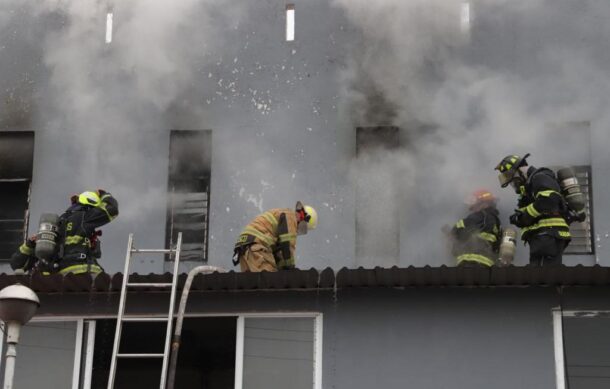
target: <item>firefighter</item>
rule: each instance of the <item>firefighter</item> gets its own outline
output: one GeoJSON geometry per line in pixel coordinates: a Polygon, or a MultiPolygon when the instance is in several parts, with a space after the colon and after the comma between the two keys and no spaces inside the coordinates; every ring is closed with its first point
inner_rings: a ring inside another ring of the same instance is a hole
{"type": "Polygon", "coordinates": [[[76,274],[87,273],[97,274],[103,271],[97,260],[101,257],[101,249],[98,237],[102,233],[96,229],[108,223],[118,216],[118,202],[111,194],[101,189],[95,191],[87,191],[71,197],[72,204],[59,218],[58,251],[50,262],[42,261],[35,257],[36,238],[32,237],[25,242],[13,256],[11,267],[18,272],[30,272],[36,270],[40,271],[44,274],[55,273],[65,274],[72,273],[76,274]]]}
{"type": "Polygon", "coordinates": [[[234,265],[240,264],[241,270],[254,272],[267,271],[273,272],[284,269],[291,269],[295,267],[295,252],[297,235],[303,235],[316,228],[318,219],[317,213],[313,207],[297,202],[295,210],[287,208],[269,210],[258,216],[247,225],[239,236],[234,248],[234,257],[238,258],[233,261],[234,265]]]}
{"type": "Polygon", "coordinates": [[[467,217],[458,221],[450,231],[450,236],[453,242],[452,253],[456,258],[457,266],[480,267],[489,267],[493,266],[498,255],[499,244],[501,237],[501,223],[499,217],[499,213],[496,207],[496,197],[490,192],[486,190],[477,190],[466,201],[470,212],[467,217]]]}
{"type": "Polygon", "coordinates": [[[570,213],[565,199],[561,193],[560,185],[553,171],[547,168],[536,168],[527,164],[528,153],[523,157],[516,155],[506,156],[494,169],[499,171],[499,179],[502,187],[512,186],[515,191],[519,196],[518,208],[510,217],[510,222],[521,229],[522,240],[530,246],[530,264],[539,266],[548,265],[561,265],[563,252],[571,240],[569,229],[570,213]]]}
{"type": "Polygon", "coordinates": [[[101,189],[95,191],[87,191],[72,197],[72,204],[60,217],[62,236],[63,254],[60,259],[58,272],[62,274],[75,273],[75,274],[88,272],[96,274],[103,271],[97,261],[101,256],[100,242],[96,239],[100,234],[96,229],[108,223],[116,218],[119,212],[117,200],[109,193],[101,189]]]}

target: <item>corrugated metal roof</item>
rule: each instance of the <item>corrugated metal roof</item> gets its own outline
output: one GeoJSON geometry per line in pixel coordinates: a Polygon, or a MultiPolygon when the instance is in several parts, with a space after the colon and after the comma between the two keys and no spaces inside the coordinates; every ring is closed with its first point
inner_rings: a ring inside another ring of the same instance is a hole
{"type": "MultiPolygon", "coordinates": [[[[610,268],[598,266],[586,267],[581,265],[573,267],[513,267],[497,268],[427,267],[356,269],[343,268],[336,272],[329,268],[319,271],[314,269],[281,271],[276,273],[243,273],[239,272],[217,273],[196,276],[191,290],[231,291],[250,290],[295,290],[370,287],[474,287],[569,286],[610,286],[610,268]]],[[[47,276],[37,275],[23,276],[0,274],[0,288],[19,282],[41,293],[104,293],[120,291],[123,275],[119,273],[113,275],[101,274],[94,279],[89,275],[47,276]]],[[[132,275],[129,282],[171,282],[171,273],[164,274],[132,275]]],[[[187,275],[182,273],[179,278],[179,288],[183,286],[187,275]]]]}

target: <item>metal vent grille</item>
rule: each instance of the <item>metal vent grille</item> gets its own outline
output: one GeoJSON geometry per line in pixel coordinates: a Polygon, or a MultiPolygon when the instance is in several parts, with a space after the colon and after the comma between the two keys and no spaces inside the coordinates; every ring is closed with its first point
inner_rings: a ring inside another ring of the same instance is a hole
{"type": "Polygon", "coordinates": [[[577,176],[581,190],[586,199],[586,210],[587,217],[585,221],[581,223],[576,222],[571,224],[570,229],[572,240],[566,249],[564,254],[594,254],[595,248],[593,241],[593,226],[592,197],[591,174],[590,166],[572,166],[577,176]]]}
{"type": "Polygon", "coordinates": [[[183,239],[181,255],[181,260],[201,261],[206,258],[208,239],[207,229],[208,225],[209,195],[209,185],[207,185],[202,192],[179,192],[174,188],[172,189],[170,203],[170,234],[174,239],[179,231],[183,233],[183,239]]]}

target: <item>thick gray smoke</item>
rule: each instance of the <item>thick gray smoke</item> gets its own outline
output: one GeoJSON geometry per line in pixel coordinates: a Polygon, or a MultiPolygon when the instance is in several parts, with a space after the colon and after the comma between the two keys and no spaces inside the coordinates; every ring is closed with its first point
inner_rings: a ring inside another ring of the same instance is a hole
{"type": "MultiPolygon", "coordinates": [[[[111,236],[103,239],[114,244],[106,250],[115,258],[126,237],[125,231],[144,232],[143,226],[155,219],[156,230],[163,232],[167,197],[166,182],[151,179],[151,171],[162,177],[167,176],[168,129],[206,129],[201,108],[204,99],[192,99],[193,89],[217,82],[203,74],[204,67],[217,62],[223,53],[224,37],[238,25],[247,6],[206,0],[156,1],[79,1],[63,0],[27,1],[6,0],[0,6],[0,28],[6,43],[12,44],[10,53],[19,57],[2,56],[5,61],[0,71],[6,90],[15,89],[15,114],[0,116],[12,118],[3,128],[37,128],[36,141],[46,144],[39,153],[38,165],[48,163],[53,165],[53,176],[46,174],[34,178],[33,219],[37,219],[39,212],[61,212],[67,205],[69,195],[87,189],[103,188],[111,191],[120,200],[122,229],[120,235],[112,235],[116,228],[107,229],[111,236]],[[105,42],[107,13],[113,14],[113,42],[105,42]],[[23,74],[38,77],[36,82],[21,82],[14,77],[23,74]],[[36,108],[27,110],[21,100],[36,108]],[[29,92],[30,83],[35,85],[35,92],[29,92]]],[[[161,246],[160,240],[153,240],[148,245],[161,246]]]]}
{"type": "Polygon", "coordinates": [[[0,43],[0,86],[9,112],[0,112],[0,127],[36,129],[36,154],[32,214],[63,210],[71,193],[93,187],[109,188],[121,200],[121,218],[102,240],[117,248],[106,257],[109,271],[119,270],[126,232],[146,231],[148,247],[159,247],[165,229],[168,129],[213,129],[212,196],[210,221],[211,263],[226,266],[238,230],[262,209],[290,206],[298,199],[318,207],[321,226],[298,246],[303,266],[449,264],[440,230],[443,224],[455,222],[463,213],[463,200],[472,189],[488,187],[500,195],[504,219],[515,205],[515,196],[507,190],[500,191],[493,168],[504,154],[531,152],[533,165],[591,164],[591,147],[608,142],[605,129],[610,88],[606,70],[610,61],[610,28],[604,21],[610,17],[610,7],[604,0],[486,0],[472,1],[470,29],[464,27],[460,0],[329,0],[335,7],[330,11],[325,1],[297,5],[297,40],[288,44],[282,40],[284,3],[271,1],[182,0],[178,1],[8,0],[0,1],[0,32],[11,54],[0,43]],[[343,178],[346,155],[353,156],[354,127],[399,126],[402,149],[361,156],[350,164],[348,179],[343,178]],[[396,233],[387,220],[397,214],[400,226],[400,259],[375,235],[396,233]],[[352,261],[354,212],[359,221],[358,232],[367,237],[365,260],[352,261]],[[114,13],[113,43],[104,43],[106,13],[114,13]],[[352,187],[367,206],[360,214],[352,209],[352,187]]]}
{"type": "MultiPolygon", "coordinates": [[[[610,88],[607,71],[609,29],[603,20],[610,15],[610,6],[602,1],[525,1],[483,0],[466,2],[454,0],[387,0],[374,2],[363,0],[335,0],[335,4],[343,10],[363,40],[352,48],[347,68],[344,72],[343,108],[355,126],[393,125],[402,128],[404,150],[383,153],[385,161],[372,168],[363,168],[361,160],[355,163],[351,172],[356,181],[376,183],[365,196],[378,198],[379,218],[369,211],[366,228],[370,233],[384,230],[389,199],[379,187],[399,186],[398,202],[389,206],[401,215],[401,265],[450,263],[440,230],[442,224],[455,222],[465,210],[463,200],[473,189],[488,188],[499,195],[504,224],[516,201],[515,194],[500,189],[493,168],[504,155],[531,152],[530,163],[539,166],[574,164],[591,164],[589,127],[574,122],[589,121],[593,129],[608,125],[607,107],[610,88]],[[469,3],[469,23],[464,24],[463,3],[469,3]],[[403,175],[392,175],[380,186],[384,173],[402,171],[403,175]]],[[[374,261],[365,265],[393,265],[392,261],[374,261]]],[[[373,238],[369,243],[383,245],[385,241],[373,238]]]]}

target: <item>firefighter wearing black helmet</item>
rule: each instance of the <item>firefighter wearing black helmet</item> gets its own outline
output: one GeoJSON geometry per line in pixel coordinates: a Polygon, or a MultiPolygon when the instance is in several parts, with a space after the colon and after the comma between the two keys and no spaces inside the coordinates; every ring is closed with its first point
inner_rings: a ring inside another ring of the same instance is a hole
{"type": "Polygon", "coordinates": [[[567,204],[561,192],[560,186],[554,172],[547,168],[536,168],[528,165],[526,159],[530,154],[526,154],[523,158],[517,155],[510,155],[504,158],[495,168],[499,172],[499,179],[502,187],[512,186],[515,191],[519,196],[518,208],[510,217],[510,222],[521,229],[522,240],[530,246],[530,265],[558,265],[562,263],[562,254],[571,239],[568,222],[569,218],[569,212],[567,204]]]}

